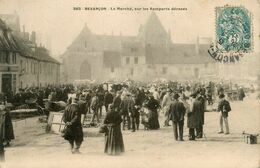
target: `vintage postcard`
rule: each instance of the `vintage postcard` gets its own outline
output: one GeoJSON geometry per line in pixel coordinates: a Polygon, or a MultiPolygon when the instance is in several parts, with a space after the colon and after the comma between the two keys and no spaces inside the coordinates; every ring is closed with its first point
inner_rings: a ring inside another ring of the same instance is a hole
{"type": "Polygon", "coordinates": [[[254,0],[83,0],[0,0],[0,168],[79,168],[89,167],[98,168],[102,167],[139,168],[194,168],[220,168],[255,168],[260,167],[259,137],[260,129],[260,0],[254,0]]]}

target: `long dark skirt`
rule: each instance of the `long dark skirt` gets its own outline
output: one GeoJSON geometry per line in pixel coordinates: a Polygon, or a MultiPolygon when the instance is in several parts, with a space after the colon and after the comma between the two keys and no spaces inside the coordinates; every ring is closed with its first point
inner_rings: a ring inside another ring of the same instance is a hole
{"type": "Polygon", "coordinates": [[[116,126],[108,126],[108,132],[105,137],[105,148],[104,152],[110,155],[117,155],[123,152],[124,152],[124,144],[121,130],[120,125],[116,126]]]}
{"type": "Polygon", "coordinates": [[[13,127],[11,117],[9,112],[7,113],[6,114],[4,118],[4,126],[3,135],[3,139],[9,141],[14,139],[15,138],[14,135],[13,127]]]}
{"type": "Polygon", "coordinates": [[[70,126],[67,128],[67,132],[65,133],[63,137],[64,137],[65,140],[72,141],[76,141],[78,143],[82,143],[83,139],[83,130],[81,125],[77,126],[70,126]]]}
{"type": "Polygon", "coordinates": [[[159,129],[160,127],[158,118],[158,114],[157,111],[151,111],[150,109],[148,117],[148,128],[151,129],[159,129]]]}

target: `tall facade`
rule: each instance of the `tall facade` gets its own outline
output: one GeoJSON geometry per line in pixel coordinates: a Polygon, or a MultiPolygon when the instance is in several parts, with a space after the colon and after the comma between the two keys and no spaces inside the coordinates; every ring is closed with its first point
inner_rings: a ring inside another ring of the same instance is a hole
{"type": "Polygon", "coordinates": [[[209,48],[209,44],[205,45],[197,43],[193,44],[176,44],[171,41],[171,31],[166,31],[156,14],[152,13],[144,24],[139,27],[139,33],[135,36],[109,35],[98,35],[94,33],[85,25],[81,32],[68,48],[62,56],[63,60],[63,74],[65,82],[72,82],[78,79],[90,79],[99,81],[114,80],[120,80],[131,79],[141,81],[149,81],[154,80],[157,78],[164,78],[172,80],[181,80],[207,78],[216,76],[218,71],[218,67],[214,61],[208,56],[207,49],[209,48]]]}
{"type": "Polygon", "coordinates": [[[11,15],[0,15],[0,92],[3,92],[7,94],[14,94],[19,88],[38,87],[45,86],[49,84],[59,84],[60,68],[60,63],[54,59],[50,56],[47,49],[41,46],[37,46],[36,41],[36,35],[35,31],[30,34],[26,32],[21,32],[20,29],[19,23],[14,22],[19,20],[15,14],[12,19],[11,15]]]}

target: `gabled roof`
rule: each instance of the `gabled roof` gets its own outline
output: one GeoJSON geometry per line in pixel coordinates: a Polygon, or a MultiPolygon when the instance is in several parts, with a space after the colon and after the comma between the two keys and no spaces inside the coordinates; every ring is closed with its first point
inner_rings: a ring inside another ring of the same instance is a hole
{"type": "Polygon", "coordinates": [[[197,64],[210,63],[215,61],[208,55],[207,50],[210,47],[207,45],[200,45],[199,48],[199,52],[197,53],[196,49],[195,44],[173,44],[173,45],[170,50],[163,48],[150,47],[146,47],[146,62],[149,64],[197,64]]]}
{"type": "Polygon", "coordinates": [[[0,50],[15,51],[17,52],[19,49],[16,43],[12,34],[11,33],[11,29],[9,28],[8,27],[5,23],[5,22],[0,19],[0,50]]]}
{"type": "Polygon", "coordinates": [[[5,30],[9,29],[8,28],[4,21],[0,18],[0,29],[5,30]]]}
{"type": "Polygon", "coordinates": [[[142,26],[141,24],[139,31],[140,29],[139,35],[137,36],[144,37],[149,37],[154,34],[157,33],[155,34],[160,34],[160,36],[168,37],[167,32],[163,26],[160,20],[156,14],[157,13],[153,12],[151,14],[144,25],[142,26]]]}
{"type": "Polygon", "coordinates": [[[59,62],[55,59],[49,55],[49,53],[47,49],[43,47],[36,47],[35,51],[35,55],[37,58],[38,59],[42,61],[52,62],[58,64],[60,64],[60,62],[59,62]]]}
{"type": "MultiPolygon", "coordinates": [[[[168,34],[166,31],[155,12],[152,12],[145,24],[140,26],[139,33],[137,36],[108,35],[99,35],[92,33],[86,24],[76,39],[72,43],[70,46],[72,48],[74,47],[80,50],[84,50],[83,52],[89,51],[87,50],[104,52],[104,66],[112,67],[121,66],[120,56],[139,56],[146,55],[146,62],[149,64],[200,64],[210,62],[215,62],[210,57],[207,52],[209,45],[199,45],[199,53],[196,49],[196,44],[173,44],[170,37],[170,31],[168,34]],[[147,44],[151,42],[150,46],[143,47],[143,44],[147,44]],[[156,43],[160,40],[158,44],[162,44],[161,47],[156,43]]],[[[66,51],[71,52],[70,48],[66,51]]]]}
{"type": "Polygon", "coordinates": [[[124,56],[144,56],[145,52],[144,54],[144,50],[141,42],[123,42],[121,46],[122,47],[121,51],[121,55],[124,56]]]}
{"type": "Polygon", "coordinates": [[[18,45],[20,53],[22,56],[26,56],[28,57],[35,58],[34,53],[31,48],[30,48],[28,44],[29,42],[24,40],[20,35],[16,35],[15,37],[14,35],[14,40],[15,40],[17,45],[18,45]]]}
{"type": "Polygon", "coordinates": [[[30,57],[30,58],[42,61],[52,62],[53,63],[60,64],[59,62],[50,56],[46,48],[41,47],[37,47],[36,44],[35,44],[28,40],[26,40],[23,38],[22,38],[20,34],[13,34],[10,28],[6,25],[4,21],[0,19],[0,50],[5,50],[15,52],[19,52],[22,56],[26,57],[30,57]],[[31,47],[32,46],[34,46],[35,50],[34,52],[31,47]]]}
{"type": "Polygon", "coordinates": [[[81,49],[95,51],[99,51],[103,52],[105,50],[120,51],[122,42],[132,41],[136,41],[137,39],[138,38],[134,36],[130,36],[112,35],[105,35],[93,34],[86,25],[85,25],[81,32],[79,34],[76,38],[68,48],[71,49],[77,49],[75,50],[81,49]]]}

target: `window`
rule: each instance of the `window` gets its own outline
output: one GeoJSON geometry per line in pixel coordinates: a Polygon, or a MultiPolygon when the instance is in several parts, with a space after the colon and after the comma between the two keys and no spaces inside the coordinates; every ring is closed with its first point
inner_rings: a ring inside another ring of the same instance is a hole
{"type": "Polygon", "coordinates": [[[41,69],[42,67],[40,62],[39,65],[39,71],[40,75],[42,71],[41,69]]]}
{"type": "Polygon", "coordinates": [[[23,62],[24,61],[20,60],[20,67],[22,73],[23,71],[23,62]]]}
{"type": "Polygon", "coordinates": [[[35,63],[32,63],[33,67],[32,66],[33,70],[32,68],[32,74],[35,74],[35,63]]]}
{"type": "Polygon", "coordinates": [[[110,67],[112,68],[110,69],[112,74],[114,71],[114,67],[110,67]]]}
{"type": "Polygon", "coordinates": [[[135,57],[134,59],[134,63],[137,64],[138,64],[138,57],[135,57]]]}
{"type": "Polygon", "coordinates": [[[37,63],[35,63],[34,66],[34,74],[38,73],[37,72],[37,63]]]}
{"type": "Polygon", "coordinates": [[[16,53],[12,53],[12,63],[15,64],[16,64],[16,53]]]}
{"type": "Polygon", "coordinates": [[[85,40],[85,48],[87,48],[87,42],[85,40]]]}
{"type": "Polygon", "coordinates": [[[132,77],[134,73],[134,69],[132,68],[131,68],[131,73],[132,77]]]}
{"type": "Polygon", "coordinates": [[[29,72],[29,62],[30,61],[26,60],[26,66],[25,70],[26,68],[26,72],[29,72]]]}
{"type": "Polygon", "coordinates": [[[130,62],[130,58],[128,57],[126,57],[126,64],[129,64],[130,62]]]}
{"type": "Polygon", "coordinates": [[[31,72],[33,75],[33,62],[31,62],[31,72]]]}
{"type": "Polygon", "coordinates": [[[0,52],[0,63],[4,63],[4,53],[2,52],[0,52]]]}
{"type": "Polygon", "coordinates": [[[33,61],[32,63],[32,67],[31,71],[33,75],[35,72],[34,73],[35,67],[35,65],[33,61]]]}
{"type": "Polygon", "coordinates": [[[137,52],[137,48],[131,48],[131,52],[137,52]]]}
{"type": "Polygon", "coordinates": [[[164,74],[168,73],[167,72],[167,67],[163,67],[162,72],[164,74]]]}
{"type": "Polygon", "coordinates": [[[189,54],[185,53],[184,52],[184,57],[189,57],[189,54]]]}
{"type": "Polygon", "coordinates": [[[12,87],[14,94],[16,91],[16,76],[17,75],[13,74],[13,84],[12,82],[13,87],[13,89],[12,87]]]}
{"type": "Polygon", "coordinates": [[[7,50],[5,53],[5,63],[9,64],[10,63],[9,52],[7,50]]]}

